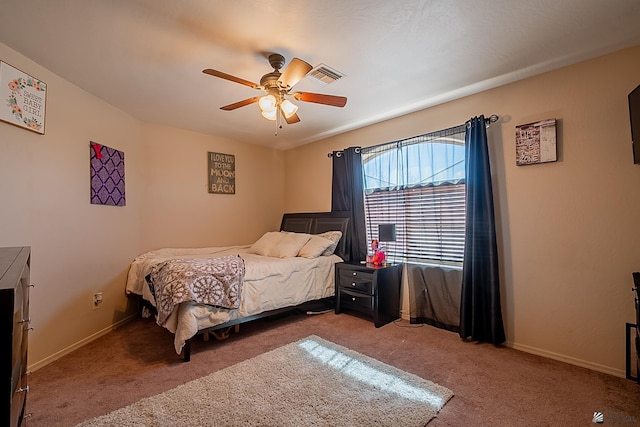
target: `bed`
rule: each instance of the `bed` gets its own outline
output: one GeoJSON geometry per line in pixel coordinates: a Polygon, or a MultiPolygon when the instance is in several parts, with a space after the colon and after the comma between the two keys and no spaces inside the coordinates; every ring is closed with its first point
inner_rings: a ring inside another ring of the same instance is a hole
{"type": "Polygon", "coordinates": [[[223,337],[229,329],[242,323],[294,310],[312,303],[329,303],[335,294],[335,262],[350,261],[346,235],[349,224],[349,212],[327,213],[287,213],[283,215],[280,231],[266,233],[252,245],[198,248],[165,248],[144,253],[134,259],[128,273],[126,293],[140,296],[145,307],[149,307],[156,317],[156,322],[173,333],[176,353],[183,354],[184,361],[190,361],[191,341],[196,335],[222,332],[223,337]],[[216,285],[216,289],[203,291],[203,283],[216,285]]]}

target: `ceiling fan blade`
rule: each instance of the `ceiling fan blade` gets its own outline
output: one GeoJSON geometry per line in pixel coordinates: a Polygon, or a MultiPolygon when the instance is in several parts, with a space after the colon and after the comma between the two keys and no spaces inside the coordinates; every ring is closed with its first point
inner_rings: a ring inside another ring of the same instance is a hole
{"type": "Polygon", "coordinates": [[[260,97],[252,97],[254,98],[249,98],[238,102],[221,107],[220,109],[227,111],[230,111],[259,101],[260,97]]]}
{"type": "Polygon", "coordinates": [[[258,88],[258,85],[254,83],[247,80],[242,79],[238,77],[215,70],[211,69],[204,69],[203,73],[238,83],[254,88],[258,88]]]}
{"type": "Polygon", "coordinates": [[[312,93],[308,92],[295,92],[297,93],[290,94],[297,100],[305,102],[309,102],[327,105],[338,107],[343,107],[346,105],[347,99],[346,97],[323,94],[312,93]]]}
{"type": "Polygon", "coordinates": [[[283,117],[284,117],[287,124],[292,124],[300,122],[300,120],[299,116],[295,113],[288,118],[282,112],[283,117]]]}
{"type": "Polygon", "coordinates": [[[291,88],[301,80],[313,67],[306,62],[298,58],[293,58],[290,63],[286,66],[278,80],[279,85],[284,88],[291,88]]]}

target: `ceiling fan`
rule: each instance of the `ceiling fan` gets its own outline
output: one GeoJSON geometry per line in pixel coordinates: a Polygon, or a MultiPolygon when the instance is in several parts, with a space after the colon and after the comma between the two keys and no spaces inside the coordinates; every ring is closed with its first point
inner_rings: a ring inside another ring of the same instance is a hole
{"type": "Polygon", "coordinates": [[[283,70],[285,59],[282,55],[273,52],[268,58],[270,64],[275,70],[262,76],[259,85],[250,81],[219,71],[211,69],[204,69],[203,73],[245,85],[255,89],[264,91],[265,95],[250,98],[221,107],[222,110],[229,111],[258,102],[263,116],[268,119],[279,122],[279,116],[282,115],[288,124],[298,123],[300,119],[297,113],[298,107],[287,98],[292,98],[299,101],[315,103],[338,107],[344,107],[347,101],[346,97],[306,92],[291,92],[292,88],[314,67],[299,58],[293,58],[283,70]]]}

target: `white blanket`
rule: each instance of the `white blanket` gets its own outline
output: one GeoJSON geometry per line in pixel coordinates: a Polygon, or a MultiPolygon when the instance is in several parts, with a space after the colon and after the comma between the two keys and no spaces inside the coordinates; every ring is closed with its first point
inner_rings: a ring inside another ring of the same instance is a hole
{"type": "Polygon", "coordinates": [[[183,302],[169,317],[164,326],[175,335],[174,344],[176,352],[180,354],[186,340],[194,336],[199,330],[218,325],[234,319],[246,317],[267,311],[300,304],[307,301],[334,296],[334,264],[343,260],[336,255],[326,256],[310,259],[299,257],[281,259],[247,253],[248,246],[242,246],[174,249],[170,248],[148,252],[137,257],[130,266],[126,288],[127,293],[137,294],[156,305],[144,279],[154,264],[171,259],[212,258],[229,255],[240,255],[245,261],[245,273],[240,306],[238,310],[230,310],[187,302],[183,302]]]}

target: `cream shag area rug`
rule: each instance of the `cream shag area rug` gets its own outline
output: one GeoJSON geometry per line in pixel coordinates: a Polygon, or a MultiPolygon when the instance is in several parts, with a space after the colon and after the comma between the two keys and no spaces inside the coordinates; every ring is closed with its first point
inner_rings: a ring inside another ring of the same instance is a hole
{"type": "Polygon", "coordinates": [[[310,336],[180,386],[158,395],[143,399],[129,406],[79,424],[83,427],[107,426],[425,426],[454,394],[446,388],[315,336],[310,336]]]}

